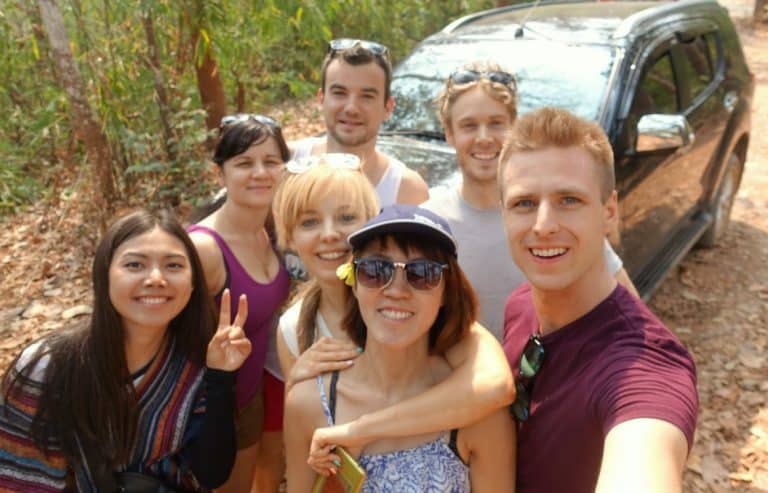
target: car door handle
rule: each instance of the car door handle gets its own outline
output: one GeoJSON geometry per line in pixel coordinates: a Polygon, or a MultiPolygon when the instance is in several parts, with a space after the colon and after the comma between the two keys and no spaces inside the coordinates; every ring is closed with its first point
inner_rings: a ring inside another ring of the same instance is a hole
{"type": "Polygon", "coordinates": [[[733,111],[739,98],[738,93],[734,91],[728,91],[725,96],[723,102],[725,108],[729,113],[733,111]]]}

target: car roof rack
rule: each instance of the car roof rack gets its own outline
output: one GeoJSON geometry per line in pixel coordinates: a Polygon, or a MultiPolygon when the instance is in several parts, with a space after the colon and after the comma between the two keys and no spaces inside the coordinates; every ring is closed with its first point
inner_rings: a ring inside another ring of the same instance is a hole
{"type": "Polygon", "coordinates": [[[627,36],[639,26],[644,23],[655,18],[661,17],[698,5],[719,5],[717,0],[683,0],[661,4],[657,7],[651,8],[637,12],[625,18],[617,28],[613,35],[614,39],[623,38],[627,36]]]}
{"type": "MultiPolygon", "coordinates": [[[[717,0],[682,0],[666,3],[662,3],[658,6],[637,12],[624,19],[613,35],[614,39],[625,37],[640,24],[658,16],[670,14],[688,7],[698,5],[719,5],[717,0]]],[[[536,2],[532,1],[524,4],[516,4],[482,11],[464,16],[448,24],[440,31],[444,34],[451,34],[460,28],[482,19],[509,12],[534,7],[536,2]]],[[[542,0],[537,6],[575,3],[589,3],[591,0],[542,0]]]]}

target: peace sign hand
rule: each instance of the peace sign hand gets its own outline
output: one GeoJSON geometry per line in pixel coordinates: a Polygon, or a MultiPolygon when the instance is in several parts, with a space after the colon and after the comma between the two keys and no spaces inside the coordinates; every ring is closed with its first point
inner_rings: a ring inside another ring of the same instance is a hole
{"type": "Polygon", "coordinates": [[[230,324],[231,316],[230,312],[231,308],[230,293],[229,289],[225,289],[222,295],[218,329],[207,346],[206,364],[208,368],[226,371],[233,371],[238,369],[249,355],[251,351],[251,343],[247,338],[242,327],[247,317],[248,311],[247,299],[245,294],[241,295],[238,302],[238,310],[234,322],[230,324]]]}

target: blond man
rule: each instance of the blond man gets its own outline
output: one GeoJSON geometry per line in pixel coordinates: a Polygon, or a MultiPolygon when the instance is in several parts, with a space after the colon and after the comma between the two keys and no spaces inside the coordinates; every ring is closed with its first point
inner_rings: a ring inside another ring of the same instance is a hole
{"type": "MultiPolygon", "coordinates": [[[[498,191],[497,177],[499,158],[506,133],[517,117],[517,92],[515,77],[495,63],[471,63],[452,73],[437,100],[438,114],[445,131],[446,141],[455,149],[457,162],[462,175],[462,182],[456,186],[433,192],[432,197],[422,206],[439,214],[447,220],[460,246],[459,262],[476,291],[480,302],[480,322],[501,341],[503,329],[504,303],[509,293],[524,281],[524,275],[509,256],[503,226],[498,191]]],[[[615,273],[622,282],[634,290],[618,256],[606,242],[605,257],[610,271],[615,273]]]]}
{"type": "Polygon", "coordinates": [[[509,133],[500,160],[499,176],[504,224],[510,253],[529,281],[511,295],[506,305],[504,346],[510,365],[516,374],[517,396],[511,408],[518,422],[518,462],[517,492],[681,492],[683,466],[692,443],[698,406],[695,366],[689,352],[640,300],[618,284],[604,262],[604,236],[614,228],[618,217],[612,150],[607,137],[599,125],[581,119],[564,110],[545,108],[520,118],[509,133]]]}

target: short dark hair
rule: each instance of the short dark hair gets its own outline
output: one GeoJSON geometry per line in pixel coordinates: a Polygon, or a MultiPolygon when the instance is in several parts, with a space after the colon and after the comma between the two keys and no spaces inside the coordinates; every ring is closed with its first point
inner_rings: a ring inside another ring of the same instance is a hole
{"type": "Polygon", "coordinates": [[[365,65],[371,63],[375,63],[384,70],[385,78],[384,104],[388,101],[391,95],[390,87],[392,78],[392,67],[389,58],[386,54],[377,54],[365,48],[359,42],[350,48],[337,50],[329,50],[324,59],[321,71],[321,88],[324,93],[328,67],[333,60],[339,59],[351,65],[356,66],[365,65]]]}
{"type": "MultiPolygon", "coordinates": [[[[252,145],[264,143],[269,137],[274,138],[279,150],[281,158],[285,163],[291,158],[290,150],[279,126],[266,125],[254,119],[246,118],[223,127],[217,142],[212,160],[220,169],[228,159],[247,151],[252,145]]],[[[227,197],[225,192],[195,209],[189,216],[189,223],[195,223],[201,221],[223,206],[227,197]]],[[[267,228],[269,233],[273,235],[272,215],[267,218],[267,228]]]]}
{"type": "Polygon", "coordinates": [[[287,162],[290,158],[290,151],[279,126],[266,125],[256,120],[248,118],[228,125],[222,129],[212,159],[220,168],[225,161],[246,151],[254,144],[261,144],[270,137],[274,138],[278,146],[282,160],[287,162]]]}
{"type": "MultiPolygon", "coordinates": [[[[373,237],[362,243],[352,252],[355,258],[370,245],[377,243],[382,247],[391,241],[405,253],[416,250],[427,258],[449,265],[443,272],[444,292],[443,303],[434,322],[429,330],[429,354],[441,355],[467,335],[478,314],[478,301],[474,290],[459,265],[457,258],[440,245],[426,237],[411,235],[387,235],[373,237]]],[[[350,296],[347,301],[346,312],[341,325],[354,343],[361,347],[365,346],[367,332],[356,297],[350,296]]]]}

